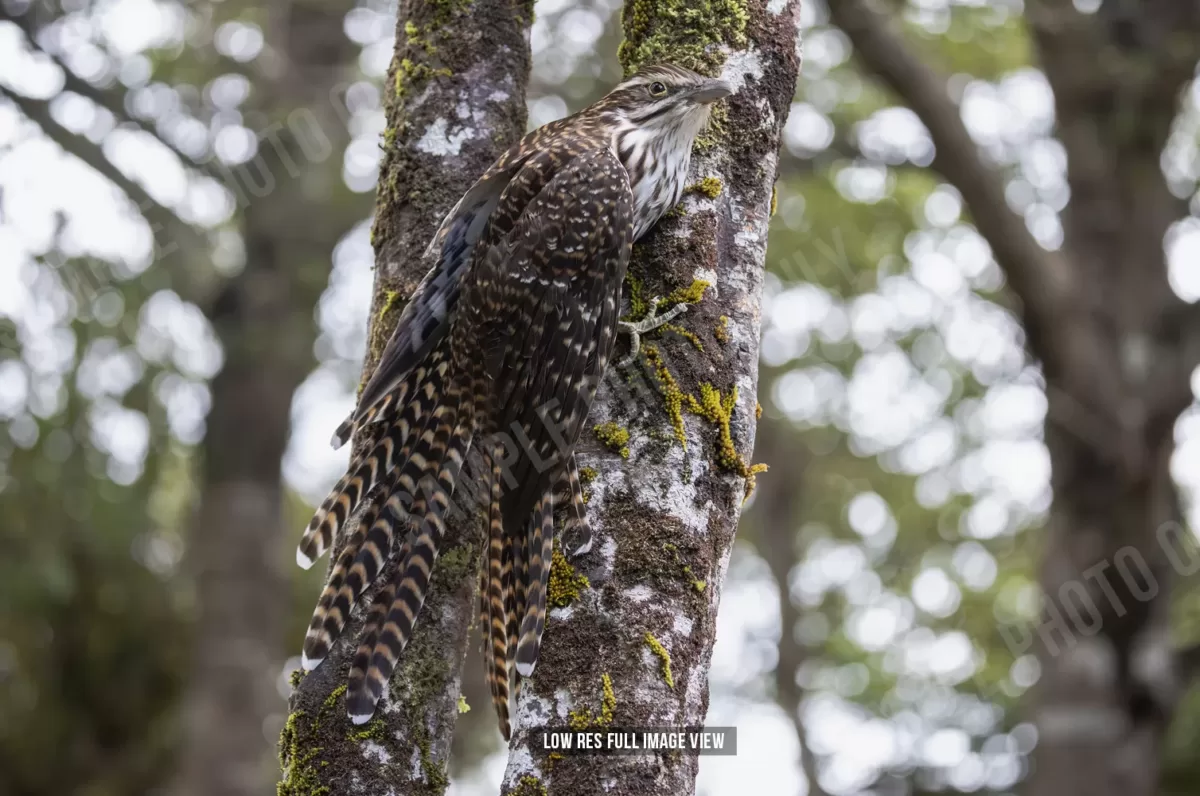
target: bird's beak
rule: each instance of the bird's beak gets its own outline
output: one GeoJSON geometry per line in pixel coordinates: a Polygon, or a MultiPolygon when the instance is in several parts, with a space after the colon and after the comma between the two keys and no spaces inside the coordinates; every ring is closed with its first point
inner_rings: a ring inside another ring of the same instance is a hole
{"type": "Polygon", "coordinates": [[[706,81],[693,91],[692,96],[693,101],[702,104],[710,104],[728,96],[734,93],[734,89],[728,82],[717,79],[711,79],[706,81]]]}

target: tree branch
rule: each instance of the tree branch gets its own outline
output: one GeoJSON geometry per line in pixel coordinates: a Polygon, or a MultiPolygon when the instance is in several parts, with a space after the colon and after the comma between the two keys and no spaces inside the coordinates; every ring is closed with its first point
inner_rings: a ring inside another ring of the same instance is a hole
{"type": "Polygon", "coordinates": [[[930,133],[937,152],[932,166],[960,191],[979,231],[987,239],[997,260],[1022,303],[1031,345],[1043,360],[1061,358],[1054,355],[1058,344],[1049,342],[1074,296],[1077,280],[1064,256],[1042,249],[1023,222],[1006,204],[1003,177],[998,171],[984,163],[961,118],[960,111],[947,94],[947,80],[921,61],[909,48],[886,16],[869,8],[863,0],[840,0],[829,4],[832,21],[848,36],[860,61],[918,115],[930,133]]]}
{"type": "MultiPolygon", "coordinates": [[[[48,102],[27,97],[0,85],[0,95],[6,97],[49,138],[59,145],[63,150],[92,168],[108,180],[134,204],[150,226],[157,242],[158,233],[166,232],[172,240],[171,246],[193,251],[207,248],[207,242],[202,233],[182,220],[169,209],[160,204],[138,183],[127,176],[108,160],[100,148],[63,127],[52,117],[48,102]]],[[[187,292],[193,301],[202,292],[198,286],[203,282],[188,269],[176,269],[189,287],[181,286],[181,292],[187,292]]],[[[162,248],[159,254],[169,254],[173,248],[162,248]]]]}
{"type": "Polygon", "coordinates": [[[21,29],[30,48],[45,57],[60,69],[64,77],[63,89],[81,96],[108,111],[120,122],[131,124],[146,134],[153,136],[176,155],[186,168],[196,169],[204,175],[222,185],[226,185],[226,176],[209,162],[199,162],[160,135],[152,124],[129,114],[124,107],[122,99],[113,92],[94,85],[73,72],[61,57],[42,46],[36,41],[37,31],[33,24],[32,14],[11,15],[3,11],[3,5],[0,5],[0,19],[7,19],[21,29]]]}

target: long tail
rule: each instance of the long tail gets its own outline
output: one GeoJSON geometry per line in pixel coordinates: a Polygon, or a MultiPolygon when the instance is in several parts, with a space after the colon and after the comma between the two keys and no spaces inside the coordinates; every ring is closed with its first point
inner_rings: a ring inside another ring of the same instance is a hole
{"type": "MultiPolygon", "coordinates": [[[[474,395],[467,391],[474,385],[450,385],[443,402],[434,411],[434,425],[424,430],[408,461],[422,470],[418,478],[411,478],[408,466],[398,479],[398,486],[414,495],[421,489],[423,501],[413,500],[412,516],[421,518],[421,524],[395,577],[395,593],[365,669],[359,664],[352,668],[347,695],[347,709],[353,723],[362,724],[370,719],[399,657],[411,636],[414,624],[426,597],[431,574],[445,533],[444,516],[474,433],[474,395]]],[[[365,642],[360,648],[355,663],[360,664],[365,642]]]]}
{"type": "Polygon", "coordinates": [[[500,507],[501,485],[501,468],[498,451],[490,451],[488,455],[489,529],[485,563],[482,569],[481,600],[481,625],[484,629],[485,673],[503,737],[508,741],[511,732],[509,702],[510,687],[509,612],[515,613],[513,589],[513,541],[505,534],[500,507]]]}
{"type": "Polygon", "coordinates": [[[297,563],[307,570],[330,546],[335,536],[366,494],[404,458],[413,430],[422,428],[430,413],[439,402],[449,363],[441,348],[431,353],[430,357],[406,382],[417,386],[411,392],[411,398],[370,452],[353,463],[345,476],[339,481],[314,515],[297,549],[297,563]]]}
{"type": "Polygon", "coordinates": [[[563,547],[570,543],[571,556],[582,556],[589,552],[593,543],[592,529],[586,517],[586,506],[580,477],[574,452],[572,452],[560,475],[556,490],[567,494],[570,504],[562,534],[563,547]]]}
{"type": "Polygon", "coordinates": [[[521,677],[531,677],[536,666],[546,617],[546,596],[552,557],[554,531],[553,516],[554,507],[553,490],[554,481],[551,486],[537,501],[528,525],[528,563],[525,584],[525,602],[516,654],[516,668],[521,677]]]}

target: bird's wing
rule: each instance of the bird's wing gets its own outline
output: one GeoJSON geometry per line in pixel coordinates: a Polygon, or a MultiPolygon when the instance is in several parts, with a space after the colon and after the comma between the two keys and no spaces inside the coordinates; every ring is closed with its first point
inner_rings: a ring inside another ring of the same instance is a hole
{"type": "MultiPolygon", "coordinates": [[[[621,288],[633,241],[632,197],[626,171],[609,148],[582,151],[564,164],[530,201],[507,237],[484,252],[478,273],[479,300],[467,302],[488,332],[480,342],[491,384],[487,428],[499,434],[505,445],[508,490],[500,499],[499,513],[504,536],[515,539],[512,549],[513,589],[496,580],[495,573],[505,570],[500,556],[507,546],[495,544],[489,552],[492,658],[498,673],[502,651],[506,663],[515,662],[519,676],[528,677],[536,665],[544,623],[552,537],[553,490],[563,476],[612,349],[616,334],[621,288]],[[507,621],[498,621],[502,605],[507,621]]],[[[505,693],[494,693],[502,727],[506,725],[505,693]]]]}
{"type": "Polygon", "coordinates": [[[553,485],[582,428],[616,336],[621,288],[633,239],[632,196],[626,172],[616,156],[606,147],[584,151],[562,166],[529,203],[504,244],[491,247],[478,275],[485,300],[471,303],[491,315],[493,334],[483,341],[492,385],[491,428],[514,438],[522,453],[508,468],[519,486],[505,496],[504,522],[508,528],[524,527],[535,500],[553,485]]]}
{"type": "Polygon", "coordinates": [[[484,233],[490,219],[509,183],[530,156],[530,148],[522,143],[509,149],[463,196],[442,222],[425,252],[425,259],[436,258],[434,264],[422,280],[407,303],[372,375],[362,391],[355,412],[335,433],[333,443],[337,448],[346,442],[355,425],[370,421],[376,407],[432,349],[446,333],[456,315],[462,278],[471,259],[471,252],[484,233]]]}

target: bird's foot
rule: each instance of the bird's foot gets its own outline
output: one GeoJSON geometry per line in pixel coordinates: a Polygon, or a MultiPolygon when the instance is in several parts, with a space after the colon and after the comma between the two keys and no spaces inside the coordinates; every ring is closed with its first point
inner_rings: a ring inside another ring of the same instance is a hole
{"type": "Polygon", "coordinates": [[[687,311],[688,306],[685,302],[677,304],[662,314],[658,314],[659,297],[649,301],[647,315],[642,319],[636,322],[618,321],[618,330],[628,333],[630,337],[630,354],[617,363],[618,367],[624,367],[635,361],[640,352],[641,342],[641,335],[654,330],[670,322],[680,315],[687,311]]]}

